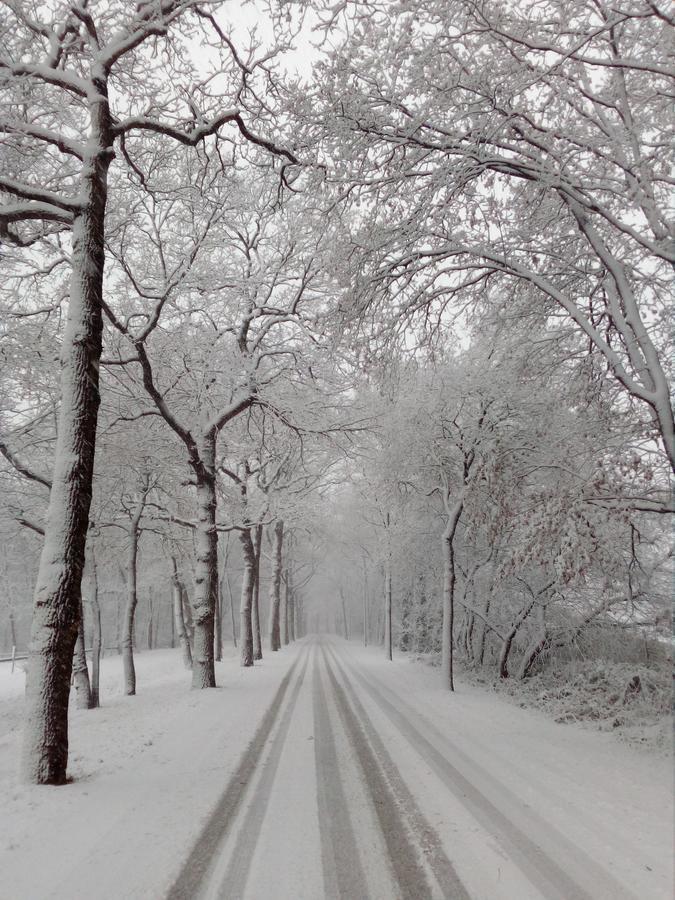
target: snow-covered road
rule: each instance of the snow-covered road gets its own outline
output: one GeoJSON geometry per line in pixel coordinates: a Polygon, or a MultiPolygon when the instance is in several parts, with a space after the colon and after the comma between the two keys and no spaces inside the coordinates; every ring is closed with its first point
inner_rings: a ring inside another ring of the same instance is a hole
{"type": "Polygon", "coordinates": [[[169,898],[282,898],[373,898],[468,897],[432,830],[426,824],[355,695],[352,681],[343,679],[332,646],[326,639],[308,640],[282,688],[274,719],[265,722],[171,893],[169,898]]]}
{"type": "MultiPolygon", "coordinates": [[[[518,771],[502,767],[513,751],[501,722],[483,722],[480,742],[491,741],[488,755],[483,745],[467,753],[448,729],[465,730],[460,708],[453,726],[452,699],[439,693],[426,708],[414,704],[415,668],[391,666],[346,643],[324,637],[308,639],[280,691],[274,714],[266,720],[242,764],[247,777],[236,776],[169,896],[174,900],[197,897],[219,900],[226,898],[350,898],[415,898],[555,898],[559,900],[620,900],[667,897],[672,886],[659,835],[653,847],[617,832],[617,822],[629,812],[621,808],[622,783],[614,787],[615,816],[595,807],[592,796],[561,796],[568,789],[555,779],[557,748],[533,741],[532,758],[522,757],[518,771]]],[[[516,722],[523,712],[510,708],[516,722]]]]}
{"type": "Polygon", "coordinates": [[[471,898],[475,900],[575,900],[663,900],[672,896],[672,771],[670,758],[620,745],[612,735],[555,723],[536,711],[521,709],[493,694],[462,683],[454,696],[439,688],[437,670],[400,659],[384,661],[380,648],[366,648],[335,638],[319,635],[270,655],[253,669],[241,670],[234,654],[219,664],[219,691],[191,692],[175,650],[138,654],[141,693],[133,699],[119,694],[119,657],[104,659],[104,708],[91,712],[73,710],[71,730],[73,784],[63,788],[17,787],[14,775],[21,698],[18,679],[0,681],[0,717],[10,728],[0,732],[0,900],[133,900],[213,898],[272,900],[471,898]]]}

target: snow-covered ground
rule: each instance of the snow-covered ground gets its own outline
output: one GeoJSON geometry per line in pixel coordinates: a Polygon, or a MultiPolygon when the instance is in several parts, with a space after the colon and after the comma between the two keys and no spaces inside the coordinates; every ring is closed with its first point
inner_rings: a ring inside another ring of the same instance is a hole
{"type": "Polygon", "coordinates": [[[0,896],[4,900],[40,900],[50,897],[77,900],[105,898],[161,898],[175,878],[199,830],[222,791],[296,655],[298,647],[288,647],[243,671],[231,647],[228,658],[217,664],[217,690],[193,692],[178,650],[160,650],[136,654],[138,693],[136,697],[124,697],[120,656],[105,656],[102,665],[100,710],[71,710],[69,773],[75,783],[54,788],[19,786],[16,775],[20,738],[18,726],[25,675],[18,669],[11,676],[9,664],[0,664],[0,896]]]}
{"type": "MultiPolygon", "coordinates": [[[[251,780],[251,800],[244,802],[242,822],[249,825],[254,874],[244,897],[293,896],[317,900],[322,879],[317,824],[321,808],[318,771],[330,789],[332,768],[339,772],[346,800],[363,795],[363,786],[346,778],[346,759],[355,753],[339,732],[335,698],[325,671],[324,649],[310,641],[269,655],[253,669],[241,670],[234,654],[218,665],[218,690],[192,693],[177,651],[150,651],[137,656],[139,695],[130,699],[121,693],[121,663],[116,655],[103,659],[102,709],[72,712],[71,770],[75,783],[59,788],[20,787],[15,778],[23,674],[0,667],[0,899],[14,900],[129,898],[161,899],[175,879],[298,653],[303,654],[267,746],[272,756],[278,750],[277,770],[266,763],[251,780]],[[323,690],[333,697],[329,704],[335,761],[316,753],[315,742],[322,740],[323,690]],[[293,847],[304,858],[306,892],[290,880],[300,872],[291,855],[293,847]],[[273,894],[265,893],[261,859],[271,861],[273,894]],[[297,693],[304,671],[305,684],[315,690],[318,672],[323,685],[312,705],[310,693],[297,693]],[[274,822],[284,822],[286,840],[274,822]]],[[[582,896],[600,900],[631,896],[646,900],[663,900],[672,896],[673,779],[671,758],[620,744],[611,735],[553,722],[538,710],[521,709],[497,695],[463,683],[453,696],[438,688],[438,671],[400,658],[389,664],[378,650],[330,638],[325,651],[348,695],[357,696],[366,715],[472,899],[566,897],[562,882],[552,894],[546,887],[546,869],[585,887],[582,896]]],[[[349,816],[371,821],[372,815],[350,807],[349,816]]],[[[365,879],[375,878],[366,866],[365,879]]]]}

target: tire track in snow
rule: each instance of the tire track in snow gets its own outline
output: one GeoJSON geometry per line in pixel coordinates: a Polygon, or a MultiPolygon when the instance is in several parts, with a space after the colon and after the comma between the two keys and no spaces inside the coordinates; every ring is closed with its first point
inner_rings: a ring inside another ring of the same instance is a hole
{"type": "Polygon", "coordinates": [[[340,775],[340,768],[333,731],[328,713],[327,700],[318,663],[318,654],[314,656],[312,691],[314,726],[314,746],[317,782],[317,795],[325,896],[331,898],[344,898],[348,900],[368,897],[367,884],[360,861],[353,828],[340,775]]]}
{"type": "Polygon", "coordinates": [[[559,862],[525,832],[516,821],[503,812],[444,755],[449,752],[456,757],[458,764],[466,764],[480,785],[488,785],[506,801],[509,809],[519,810],[522,806],[519,798],[487,772],[470,760],[428,721],[375,677],[366,678],[353,663],[348,670],[333,644],[331,652],[345,679],[351,678],[358,682],[394,726],[487,832],[494,837],[513,861],[544,896],[553,900],[599,900],[606,897],[615,900],[635,900],[634,895],[628,891],[607,872],[557,829],[531,810],[526,811],[528,822],[540,840],[544,840],[555,852],[559,862]],[[588,891],[566,869],[581,869],[585,880],[594,886],[588,891]],[[437,744],[444,748],[442,753],[437,744]]]}
{"type": "Polygon", "coordinates": [[[307,654],[304,664],[279,722],[278,728],[261,769],[261,773],[250,802],[237,833],[237,837],[225,872],[213,896],[227,900],[244,896],[252,860],[255,852],[263,821],[268,807],[270,795],[297,702],[305,677],[309,661],[309,654],[307,654]]]}
{"type": "MultiPolygon", "coordinates": [[[[341,670],[343,683],[340,684],[322,646],[334,698],[350,740],[357,754],[375,809],[401,895],[404,900],[418,900],[422,898],[442,897],[446,900],[470,900],[469,895],[441,846],[438,836],[425,819],[407,786],[403,782],[397,769],[359,699],[341,670]],[[428,866],[433,886],[429,884],[425,870],[428,866]]],[[[329,652],[335,666],[339,665],[330,648],[329,652]]]]}
{"type": "Polygon", "coordinates": [[[306,646],[293,663],[283,679],[260,725],[225,790],[202,830],[176,881],[166,896],[166,900],[192,900],[201,895],[207,885],[213,862],[219,846],[224,842],[240,808],[250,782],[255,773],[271,732],[279,717],[282,705],[290,683],[304,656],[304,663],[285,713],[293,709],[309,660],[309,651],[306,646]]]}

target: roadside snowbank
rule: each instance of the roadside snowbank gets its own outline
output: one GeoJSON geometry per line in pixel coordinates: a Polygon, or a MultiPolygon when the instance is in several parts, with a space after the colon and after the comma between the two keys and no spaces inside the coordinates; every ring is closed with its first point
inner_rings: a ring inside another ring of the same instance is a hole
{"type": "Polygon", "coordinates": [[[217,690],[192,692],[178,650],[160,650],[136,654],[139,695],[130,698],[123,694],[120,656],[102,659],[101,709],[89,711],[72,709],[69,772],[75,783],[60,788],[18,786],[16,774],[20,740],[19,723],[25,676],[20,669],[11,674],[8,663],[0,667],[0,897],[21,900],[89,898],[160,898],[175,878],[202,825],[219,796],[298,651],[296,646],[269,655],[252,669],[241,669],[234,653],[217,665],[217,690]]]}

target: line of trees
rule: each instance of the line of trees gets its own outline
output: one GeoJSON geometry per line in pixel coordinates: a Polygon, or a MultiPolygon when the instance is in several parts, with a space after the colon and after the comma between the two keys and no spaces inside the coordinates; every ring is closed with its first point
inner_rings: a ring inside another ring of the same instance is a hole
{"type": "MultiPolygon", "coordinates": [[[[193,688],[214,687],[227,605],[235,639],[231,571],[239,572],[239,652],[246,668],[262,657],[266,625],[273,651],[310,627],[335,627],[352,637],[360,616],[364,640],[441,652],[443,681],[452,690],[454,653],[526,676],[552,648],[573,640],[598,620],[657,621],[669,560],[664,522],[673,510],[670,486],[675,459],[668,323],[673,255],[667,218],[669,73],[664,63],[671,19],[664,4],[639,0],[619,10],[602,0],[550,0],[546,16],[535,0],[481,6],[467,0],[389,4],[265,4],[260,31],[246,35],[222,0],[165,0],[138,3],[8,2],[2,6],[0,217],[0,450],[5,498],[2,526],[15,550],[41,539],[32,615],[22,773],[29,782],[66,782],[70,680],[74,671],[82,703],[96,703],[97,684],[88,685],[82,610],[89,611],[99,649],[107,595],[123,597],[118,621],[128,695],[136,691],[133,652],[139,604],[139,561],[160,558],[172,637],[191,669],[193,688]],[[293,75],[295,41],[309,27],[319,43],[311,77],[293,75]],[[269,574],[269,621],[265,614],[261,569],[269,574]]],[[[7,623],[16,644],[16,568],[7,554],[7,623]]],[[[147,645],[155,644],[155,612],[148,614],[147,645]]]]}

